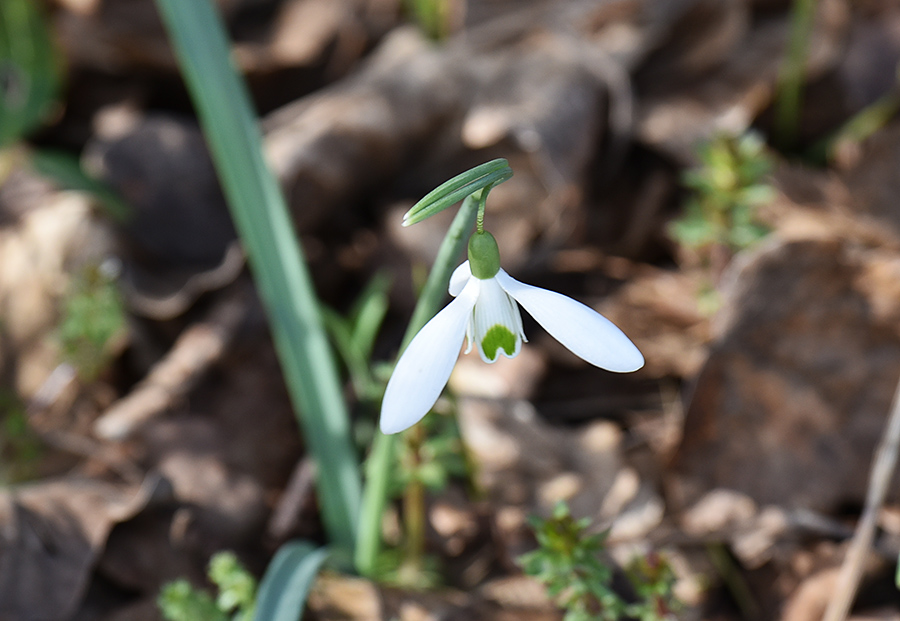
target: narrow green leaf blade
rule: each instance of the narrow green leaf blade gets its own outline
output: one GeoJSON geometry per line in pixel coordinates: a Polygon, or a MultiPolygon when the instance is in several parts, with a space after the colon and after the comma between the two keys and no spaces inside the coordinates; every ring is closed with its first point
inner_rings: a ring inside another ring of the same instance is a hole
{"type": "Polygon", "coordinates": [[[358,350],[368,359],[371,355],[375,340],[388,310],[389,304],[389,291],[392,284],[391,278],[385,273],[379,271],[372,279],[354,306],[352,316],[355,323],[353,329],[353,340],[358,350]]]}
{"type": "Polygon", "coordinates": [[[317,464],[317,494],[321,504],[323,521],[331,542],[349,557],[354,548],[362,492],[358,458],[352,440],[348,413],[334,358],[324,329],[312,280],[279,185],[263,158],[262,139],[250,98],[231,61],[230,49],[223,25],[210,0],[156,0],[171,39],[200,120],[233,217],[271,323],[272,332],[287,383],[304,435],[304,439],[317,464]]]}
{"type": "Polygon", "coordinates": [[[329,556],[328,548],[317,548],[309,542],[299,541],[284,544],[275,555],[262,579],[258,592],[254,621],[297,621],[301,618],[309,591],[322,564],[329,556]]]}

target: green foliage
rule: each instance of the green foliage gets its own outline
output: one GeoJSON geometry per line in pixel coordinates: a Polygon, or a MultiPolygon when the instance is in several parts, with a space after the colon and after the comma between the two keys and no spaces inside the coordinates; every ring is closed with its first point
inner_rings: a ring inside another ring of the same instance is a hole
{"type": "Polygon", "coordinates": [[[441,563],[438,558],[427,554],[413,559],[401,548],[392,548],[381,551],[378,556],[375,568],[375,574],[379,583],[389,586],[406,589],[421,590],[434,589],[440,587],[443,583],[441,563]]]}
{"type": "Polygon", "coordinates": [[[163,617],[168,621],[227,621],[227,616],[218,608],[210,595],[203,591],[196,589],[186,580],[182,579],[164,585],[157,602],[158,606],[163,617]]]}
{"type": "Polygon", "coordinates": [[[393,496],[398,497],[410,484],[418,483],[430,491],[439,491],[445,488],[452,477],[464,478],[468,475],[462,439],[454,416],[435,415],[426,417],[419,423],[423,428],[420,441],[403,443],[398,449],[396,468],[391,478],[393,496]]]}
{"type": "Polygon", "coordinates": [[[17,141],[42,122],[55,104],[60,84],[60,66],[48,28],[40,11],[39,3],[32,0],[3,0],[0,4],[0,148],[17,141]]]}
{"type": "Polygon", "coordinates": [[[233,621],[248,621],[252,619],[256,593],[256,582],[254,578],[240,563],[235,555],[230,552],[220,552],[213,556],[210,561],[208,574],[210,579],[220,589],[216,602],[218,609],[227,612],[234,612],[233,621]]]}
{"type": "Polygon", "coordinates": [[[450,14],[454,3],[458,0],[405,0],[405,6],[407,11],[415,21],[424,34],[434,40],[440,40],[445,38],[450,34],[451,18],[450,14]]]}
{"type": "Polygon", "coordinates": [[[898,558],[896,566],[895,575],[895,585],[899,591],[900,589],[900,555],[898,555],[898,558]]]}
{"type": "Polygon", "coordinates": [[[539,548],[521,557],[520,562],[525,572],[545,583],[549,594],[566,610],[565,621],[611,620],[620,618],[624,605],[621,599],[610,587],[613,577],[613,570],[601,560],[600,556],[604,549],[607,532],[590,535],[585,533],[590,523],[589,519],[575,520],[564,503],[559,503],[550,519],[531,518],[539,548]]]}
{"type": "Polygon", "coordinates": [[[739,137],[720,136],[703,146],[700,152],[701,166],[685,173],[683,183],[694,192],[687,204],[684,215],[673,223],[670,230],[673,237],[684,246],[702,251],[708,251],[710,247],[718,246],[734,252],[752,245],[761,239],[769,232],[767,228],[756,221],[756,208],[772,199],[774,192],[765,179],[773,165],[762,140],[755,134],[749,133],[739,137]]]}
{"type": "Polygon", "coordinates": [[[382,583],[405,588],[422,589],[434,588],[442,584],[440,560],[425,552],[426,491],[437,492],[445,488],[453,477],[464,479],[469,473],[463,444],[455,416],[439,415],[435,412],[402,435],[403,440],[396,448],[396,457],[389,481],[389,496],[402,499],[404,536],[403,547],[379,552],[371,575],[382,583]]]}
{"type": "Polygon", "coordinates": [[[208,578],[217,587],[218,595],[215,599],[208,593],[194,587],[186,580],[182,579],[166,584],[162,589],[157,601],[162,616],[168,621],[249,621],[253,620],[256,594],[256,582],[252,575],[242,566],[235,555],[230,552],[219,552],[211,558],[208,570],[208,578]]]}
{"type": "Polygon", "coordinates": [[[675,576],[671,567],[662,556],[655,552],[651,552],[645,556],[637,556],[626,569],[626,574],[636,594],[638,601],[629,606],[628,614],[642,621],[656,621],[669,615],[680,606],[672,591],[675,580],[675,576]]]}
{"type": "Polygon", "coordinates": [[[322,306],[322,320],[336,350],[347,369],[356,395],[361,401],[378,402],[384,393],[387,380],[382,380],[374,369],[371,360],[372,353],[377,335],[380,330],[387,312],[389,303],[388,294],[391,284],[390,278],[385,273],[378,273],[370,281],[354,303],[346,317],[326,306],[322,306]]]}
{"type": "Polygon", "coordinates": [[[64,359],[75,367],[83,381],[92,381],[109,365],[111,355],[110,346],[125,329],[125,310],[113,276],[103,265],[88,267],[74,277],[68,294],[62,304],[62,317],[57,333],[64,359]]]}
{"type": "Polygon", "coordinates": [[[657,555],[635,560],[626,572],[637,597],[637,602],[627,602],[611,588],[614,569],[603,560],[608,532],[588,534],[590,519],[574,520],[566,503],[559,503],[550,519],[531,518],[539,548],[519,558],[525,573],[535,577],[546,585],[549,594],[566,611],[564,621],[613,621],[625,618],[636,618],[642,621],[661,621],[668,618],[677,603],[672,593],[674,575],[662,558],[657,555]]]}
{"type": "Polygon", "coordinates": [[[851,160],[857,157],[861,150],[861,144],[890,123],[900,111],[900,65],[893,88],[855,114],[834,132],[811,147],[805,155],[806,160],[822,165],[850,156],[851,160]]]}

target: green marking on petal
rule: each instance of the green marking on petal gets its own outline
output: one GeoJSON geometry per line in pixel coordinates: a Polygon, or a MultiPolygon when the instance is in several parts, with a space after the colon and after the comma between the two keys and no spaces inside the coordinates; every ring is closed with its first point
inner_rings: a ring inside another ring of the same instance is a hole
{"type": "Polygon", "coordinates": [[[499,349],[503,349],[507,356],[513,356],[516,348],[516,335],[505,326],[500,324],[495,324],[485,334],[481,342],[481,348],[488,359],[492,361],[496,360],[499,349]]]}

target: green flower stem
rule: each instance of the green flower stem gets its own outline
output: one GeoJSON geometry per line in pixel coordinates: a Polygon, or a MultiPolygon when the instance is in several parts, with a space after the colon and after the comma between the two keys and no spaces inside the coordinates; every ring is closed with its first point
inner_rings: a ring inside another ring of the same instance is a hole
{"type": "MultiPolygon", "coordinates": [[[[440,309],[445,297],[450,277],[465,248],[469,232],[473,227],[479,201],[488,193],[484,190],[465,198],[440,247],[435,261],[410,321],[400,349],[401,353],[417,333],[440,309]]],[[[397,436],[376,433],[371,454],[366,463],[366,486],[364,491],[363,506],[356,550],[356,567],[360,574],[370,576],[374,574],[376,561],[381,543],[381,521],[387,501],[390,473],[397,436]]]]}
{"type": "Polygon", "coordinates": [[[274,340],[306,444],[317,463],[318,482],[317,491],[327,534],[332,544],[349,557],[354,547],[361,495],[358,459],[352,444],[348,414],[332,352],[322,326],[317,297],[278,183],[263,159],[261,134],[246,89],[230,61],[231,53],[223,25],[209,0],[156,0],[178,58],[200,120],[259,291],[269,315],[274,340]]]}
{"type": "Polygon", "coordinates": [[[451,276],[465,250],[469,234],[473,226],[477,208],[483,194],[487,194],[488,188],[466,197],[446,234],[413,313],[401,344],[400,353],[404,350],[421,328],[439,311],[446,296],[451,276]]]}
{"type": "MultiPolygon", "coordinates": [[[[476,227],[476,233],[484,233],[483,224],[487,198],[488,194],[495,183],[488,186],[482,191],[477,194],[477,204],[476,227]]],[[[500,182],[507,180],[503,178],[500,182]]]]}

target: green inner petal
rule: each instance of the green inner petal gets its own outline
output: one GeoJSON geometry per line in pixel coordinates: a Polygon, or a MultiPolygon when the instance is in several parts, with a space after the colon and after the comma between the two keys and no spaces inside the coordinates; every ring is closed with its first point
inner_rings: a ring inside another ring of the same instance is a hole
{"type": "Polygon", "coordinates": [[[485,334],[481,342],[481,347],[484,353],[489,360],[494,361],[497,357],[498,349],[503,349],[507,356],[513,356],[516,348],[516,335],[505,326],[500,324],[494,324],[485,334]]]}

